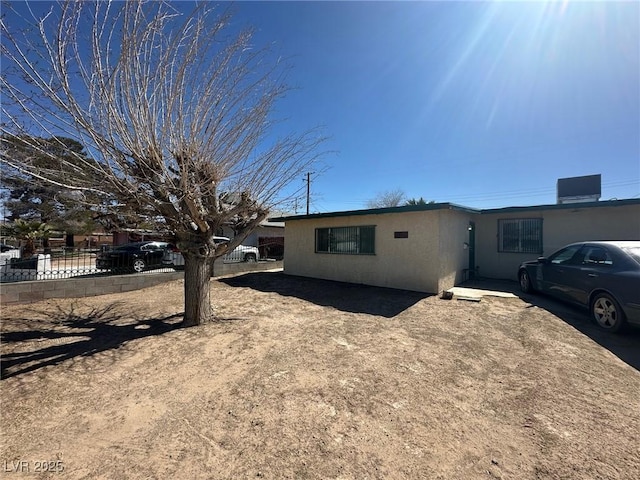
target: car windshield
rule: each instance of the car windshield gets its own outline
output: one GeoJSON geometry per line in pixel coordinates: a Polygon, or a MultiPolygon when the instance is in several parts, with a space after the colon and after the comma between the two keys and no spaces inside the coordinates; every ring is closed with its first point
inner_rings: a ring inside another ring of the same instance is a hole
{"type": "Polygon", "coordinates": [[[622,247],[622,250],[626,253],[634,260],[639,264],[640,264],[640,246],[635,246],[631,247],[622,247]]]}

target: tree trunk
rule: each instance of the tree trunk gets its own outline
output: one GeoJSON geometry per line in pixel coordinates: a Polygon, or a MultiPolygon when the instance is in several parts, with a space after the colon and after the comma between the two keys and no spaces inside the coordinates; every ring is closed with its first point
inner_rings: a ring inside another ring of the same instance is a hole
{"type": "Polygon", "coordinates": [[[202,324],[213,320],[213,310],[210,300],[210,282],[212,270],[211,267],[212,263],[210,258],[202,256],[191,255],[183,253],[185,261],[184,284],[185,313],[183,320],[183,325],[188,327],[202,324]]]}
{"type": "Polygon", "coordinates": [[[33,239],[29,238],[28,237],[25,241],[25,245],[21,256],[24,258],[28,258],[32,257],[35,253],[35,244],[33,239]]]}

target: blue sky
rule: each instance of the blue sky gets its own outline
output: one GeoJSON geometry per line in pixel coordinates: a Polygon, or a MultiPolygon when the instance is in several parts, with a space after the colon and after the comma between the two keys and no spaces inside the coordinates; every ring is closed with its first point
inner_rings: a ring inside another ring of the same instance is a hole
{"type": "MultiPolygon", "coordinates": [[[[277,116],[288,118],[287,128],[302,130],[321,125],[330,139],[325,146],[330,152],[312,176],[312,213],[366,208],[366,202],[385,190],[401,189],[410,197],[482,208],[555,203],[557,178],[602,174],[602,199],[640,198],[640,1],[483,2],[441,1],[403,2],[238,2],[232,5],[237,26],[254,25],[256,46],[272,45],[274,54],[288,58],[293,67],[287,80],[295,88],[278,107],[277,116]]],[[[192,2],[175,2],[188,12],[192,2]]],[[[305,206],[302,201],[297,212],[303,213],[305,206]]],[[[46,11],[48,2],[37,5],[46,11]]]]}
{"type": "Polygon", "coordinates": [[[294,66],[288,81],[297,87],[283,102],[278,113],[290,118],[290,125],[298,129],[322,124],[331,138],[326,147],[337,152],[325,158],[326,171],[313,177],[311,212],[366,208],[366,202],[384,190],[401,189],[409,196],[479,208],[555,203],[557,178],[602,174],[602,199],[640,198],[640,2],[549,2],[237,2],[235,21],[252,24],[257,28],[256,43],[273,42],[275,51],[290,58],[294,66]]]}

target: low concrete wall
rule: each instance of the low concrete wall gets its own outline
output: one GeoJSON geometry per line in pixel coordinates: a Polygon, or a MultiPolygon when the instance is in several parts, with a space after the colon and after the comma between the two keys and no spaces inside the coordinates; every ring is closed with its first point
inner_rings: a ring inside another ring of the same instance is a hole
{"type": "Polygon", "coordinates": [[[243,262],[237,263],[224,263],[220,260],[217,260],[214,264],[214,269],[213,276],[217,277],[253,271],[261,271],[273,269],[283,269],[283,261],[263,261],[255,263],[247,263],[243,262]]]}
{"type": "MultiPolygon", "coordinates": [[[[183,279],[183,271],[175,272],[154,272],[139,274],[104,276],[98,276],[53,280],[27,281],[15,283],[0,283],[0,305],[25,304],[53,298],[76,298],[126,292],[154,286],[162,283],[183,279]]],[[[216,263],[214,267],[214,277],[248,272],[282,268],[282,261],[276,262],[242,263],[230,264],[216,263]]]]}

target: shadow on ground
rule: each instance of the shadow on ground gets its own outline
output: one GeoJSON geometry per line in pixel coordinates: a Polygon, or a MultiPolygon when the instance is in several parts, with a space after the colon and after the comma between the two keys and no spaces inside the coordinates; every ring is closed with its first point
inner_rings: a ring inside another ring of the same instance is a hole
{"type": "Polygon", "coordinates": [[[533,294],[525,294],[520,291],[517,282],[492,280],[488,279],[477,279],[464,283],[464,287],[507,292],[512,293],[529,304],[543,309],[553,314],[600,345],[640,372],[640,328],[628,326],[620,332],[616,334],[601,330],[591,319],[587,310],[576,306],[559,301],[547,295],[537,293],[533,294]]]}
{"type": "Polygon", "coordinates": [[[354,313],[361,313],[392,318],[428,296],[430,294],[400,290],[368,286],[286,275],[280,272],[262,272],[236,276],[218,280],[230,286],[249,288],[264,292],[270,292],[302,299],[318,305],[331,307],[342,311],[354,313]]]}
{"type": "Polygon", "coordinates": [[[161,318],[149,318],[135,319],[135,315],[123,305],[113,303],[99,308],[95,308],[81,313],[76,305],[72,305],[66,310],[60,307],[55,311],[41,312],[36,310],[26,309],[20,318],[3,318],[3,330],[0,335],[3,353],[0,362],[1,378],[4,379],[30,372],[49,366],[58,364],[72,358],[92,355],[121,347],[126,342],[140,338],[160,335],[180,327],[183,313],[176,314],[161,318]],[[21,342],[20,351],[13,351],[12,344],[21,342]]]}

